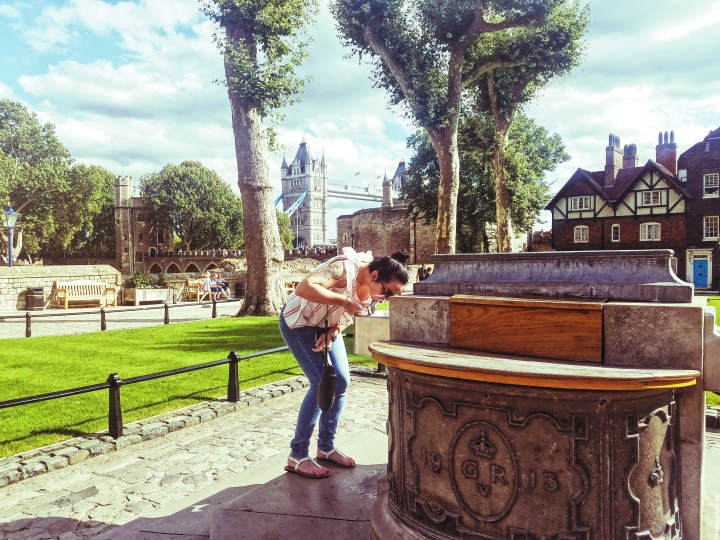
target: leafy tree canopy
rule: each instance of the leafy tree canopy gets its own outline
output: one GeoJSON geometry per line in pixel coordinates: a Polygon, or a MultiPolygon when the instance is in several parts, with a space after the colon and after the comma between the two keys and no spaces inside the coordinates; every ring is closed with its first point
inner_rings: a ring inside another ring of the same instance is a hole
{"type": "Polygon", "coordinates": [[[70,182],[73,187],[73,191],[83,199],[87,212],[77,227],[77,231],[70,242],[67,251],[70,255],[90,254],[97,256],[115,257],[115,221],[114,174],[99,166],[76,165],[70,171],[70,182]]]}
{"type": "MultiPolygon", "coordinates": [[[[489,158],[493,151],[494,127],[488,115],[466,114],[461,117],[459,132],[459,151],[462,180],[458,197],[458,227],[457,244],[459,252],[488,252],[494,239],[489,236],[487,225],[495,223],[495,193],[493,183],[493,172],[489,158]]],[[[512,197],[511,213],[515,230],[530,231],[550,197],[549,185],[544,179],[544,175],[569,158],[558,135],[549,133],[542,127],[523,115],[519,115],[510,131],[505,165],[508,172],[510,190],[512,197]]],[[[422,132],[417,132],[407,140],[415,153],[408,166],[401,196],[407,203],[411,214],[423,217],[426,223],[430,223],[437,218],[437,194],[439,186],[439,163],[428,137],[422,132]]]]}
{"type": "Polygon", "coordinates": [[[140,189],[150,207],[148,218],[156,228],[170,230],[180,239],[183,249],[187,250],[208,249],[234,249],[241,247],[243,235],[242,218],[243,213],[241,200],[223,180],[212,170],[195,161],[185,161],[178,165],[168,164],[161,171],[143,176],[140,180],[140,189]]]}
{"type": "MultiPolygon", "coordinates": [[[[69,152],[56,136],[54,126],[49,123],[42,124],[35,113],[29,111],[21,104],[4,98],[0,103],[0,201],[5,205],[9,205],[22,214],[17,226],[15,256],[22,250],[33,255],[55,255],[72,254],[80,248],[82,235],[87,242],[92,234],[105,236],[110,229],[109,237],[96,255],[109,255],[113,252],[114,232],[107,226],[112,224],[113,174],[99,167],[89,167],[74,163],[69,152]],[[105,211],[105,230],[99,230],[98,212],[105,211]]],[[[8,240],[2,235],[3,244],[8,240]]]]}
{"type": "MultiPolygon", "coordinates": [[[[374,83],[388,92],[391,104],[399,104],[410,118],[425,130],[438,159],[440,175],[438,193],[436,236],[436,251],[441,253],[455,252],[457,199],[460,188],[460,161],[457,148],[458,125],[465,93],[478,85],[481,78],[488,81],[507,75],[504,70],[520,69],[511,75],[515,80],[502,85],[514,107],[518,104],[516,86],[530,89],[530,83],[540,86],[555,72],[565,68],[560,61],[549,62],[558,47],[568,47],[561,31],[553,33],[550,29],[556,19],[562,19],[561,12],[567,12],[566,23],[579,8],[579,4],[570,0],[491,0],[480,2],[473,0],[333,0],[332,8],[342,40],[361,58],[368,57],[374,68],[374,83]],[[533,47],[549,50],[534,51],[533,47]]],[[[496,126],[495,179],[497,194],[498,231],[508,229],[508,193],[504,172],[496,166],[503,161],[501,146],[512,118],[502,118],[503,126],[496,126]]],[[[491,112],[487,99],[480,111],[491,112]]],[[[567,67],[573,63],[571,46],[567,67]]],[[[494,110],[494,119],[502,117],[494,110]]]]}
{"type": "Polygon", "coordinates": [[[36,114],[27,110],[22,104],[6,99],[0,99],[0,150],[15,161],[18,168],[24,164],[37,165],[50,162],[56,165],[69,165],[71,158],[69,151],[64,147],[55,134],[55,126],[49,123],[41,124],[36,114]]]}
{"type": "MultiPolygon", "coordinates": [[[[474,0],[335,0],[332,7],[342,39],[360,58],[369,58],[374,68],[375,84],[387,90],[392,104],[402,104],[409,115],[422,127],[438,129],[446,126],[457,112],[461,89],[482,65],[482,57],[474,61],[467,52],[481,37],[542,23],[547,15],[561,0],[492,0],[480,3],[474,0]]],[[[505,65],[503,59],[497,59],[495,66],[505,65]]]]}
{"type": "Polygon", "coordinates": [[[302,91],[309,77],[303,78],[296,74],[295,69],[307,56],[307,50],[310,39],[305,32],[304,21],[310,20],[317,14],[317,0],[208,0],[203,3],[203,12],[226,31],[225,35],[214,37],[223,54],[226,68],[226,80],[221,82],[228,87],[228,92],[240,100],[252,105],[263,118],[283,120],[279,109],[298,100],[296,96],[302,91]]]}
{"type": "Polygon", "coordinates": [[[288,215],[281,211],[277,211],[277,216],[278,228],[283,249],[291,249],[293,246],[294,237],[294,233],[292,232],[290,218],[288,215]]]}

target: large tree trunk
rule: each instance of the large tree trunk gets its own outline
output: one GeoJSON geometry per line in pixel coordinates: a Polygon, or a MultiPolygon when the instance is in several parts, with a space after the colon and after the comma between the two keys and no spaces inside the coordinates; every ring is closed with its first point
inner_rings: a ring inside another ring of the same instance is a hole
{"type": "Polygon", "coordinates": [[[253,110],[247,111],[231,95],[232,117],[238,172],[238,183],[243,203],[244,242],[247,262],[247,278],[245,298],[239,315],[277,315],[282,307],[285,297],[282,272],[283,252],[278,229],[271,184],[266,164],[267,144],[265,128],[259,115],[253,110]]]}
{"type": "MultiPolygon", "coordinates": [[[[282,270],[284,256],[278,228],[270,179],[266,161],[267,153],[267,134],[260,115],[253,105],[242,100],[232,92],[232,71],[226,61],[226,74],[229,90],[238,174],[238,183],[243,204],[244,243],[247,265],[246,291],[244,301],[238,315],[251,315],[260,316],[277,315],[283,306],[285,295],[282,270]]],[[[252,47],[252,40],[240,27],[226,28],[227,34],[235,46],[252,47]]]]}
{"type": "Polygon", "coordinates": [[[436,230],[436,239],[435,252],[442,254],[454,254],[456,247],[457,210],[457,202],[459,190],[459,155],[457,141],[457,117],[450,125],[441,131],[426,130],[438,157],[440,172],[440,179],[438,193],[438,210],[436,230]]]}
{"type": "Polygon", "coordinates": [[[504,163],[505,155],[505,151],[508,139],[507,134],[509,127],[509,123],[503,122],[498,126],[496,122],[495,142],[493,153],[491,159],[491,164],[493,169],[496,198],[496,211],[498,252],[502,253],[511,251],[512,226],[510,217],[511,197],[507,184],[506,173],[504,163]]]}

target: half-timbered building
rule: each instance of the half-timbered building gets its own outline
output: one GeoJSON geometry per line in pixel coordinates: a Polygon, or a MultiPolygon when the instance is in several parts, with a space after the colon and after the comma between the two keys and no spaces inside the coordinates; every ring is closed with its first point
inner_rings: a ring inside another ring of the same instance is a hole
{"type": "Polygon", "coordinates": [[[716,287],[720,278],[720,203],[718,178],[720,174],[720,128],[679,156],[673,133],[659,133],[655,159],[639,166],[636,144],[625,145],[621,150],[619,137],[611,134],[608,143],[604,170],[592,172],[579,168],[559,191],[546,207],[552,214],[553,249],[563,251],[618,249],[647,249],[668,248],[674,251],[673,266],[678,276],[700,288],[716,287]]]}

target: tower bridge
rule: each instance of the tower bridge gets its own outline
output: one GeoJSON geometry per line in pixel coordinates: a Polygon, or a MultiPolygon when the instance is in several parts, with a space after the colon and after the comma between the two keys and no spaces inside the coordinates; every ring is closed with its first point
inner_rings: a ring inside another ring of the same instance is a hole
{"type": "Polygon", "coordinates": [[[360,186],[349,184],[341,184],[327,183],[327,195],[344,199],[377,202],[383,202],[383,191],[382,187],[374,186],[360,186]]]}
{"type": "Polygon", "coordinates": [[[328,199],[332,197],[350,200],[365,201],[392,205],[393,191],[399,192],[402,186],[405,170],[405,162],[400,162],[392,178],[385,176],[382,187],[334,183],[328,181],[324,153],[320,159],[313,159],[307,144],[303,139],[299,146],[294,159],[289,164],[284,157],[281,167],[281,176],[283,211],[290,214],[291,228],[295,233],[295,247],[309,247],[328,244],[327,219],[328,199]],[[296,207],[292,208],[300,197],[304,197],[296,207]]]}

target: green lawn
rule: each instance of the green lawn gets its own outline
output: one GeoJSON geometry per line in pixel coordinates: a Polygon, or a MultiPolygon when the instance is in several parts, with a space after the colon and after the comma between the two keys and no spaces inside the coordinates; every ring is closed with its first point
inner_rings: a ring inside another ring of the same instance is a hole
{"type": "MultiPolygon", "coordinates": [[[[224,318],[130,330],[119,330],[70,336],[8,339],[2,340],[0,359],[0,401],[104,382],[111,372],[126,378],[225,358],[232,349],[243,355],[284,345],[277,326],[277,318],[256,317],[252,318],[224,318]]],[[[0,410],[0,456],[10,455],[88,433],[107,429],[108,391],[104,390],[0,410]]],[[[131,385],[121,389],[123,420],[127,423],[225,395],[227,388],[228,366],[221,366],[131,385]]],[[[239,369],[241,388],[249,388],[297,375],[301,373],[289,351],[240,362],[239,369]]],[[[350,362],[376,366],[369,358],[350,354],[350,362]]],[[[352,337],[346,340],[347,349],[352,352],[352,337]]]]}

